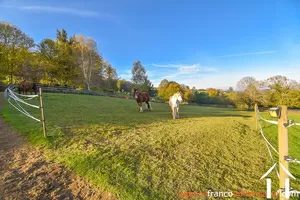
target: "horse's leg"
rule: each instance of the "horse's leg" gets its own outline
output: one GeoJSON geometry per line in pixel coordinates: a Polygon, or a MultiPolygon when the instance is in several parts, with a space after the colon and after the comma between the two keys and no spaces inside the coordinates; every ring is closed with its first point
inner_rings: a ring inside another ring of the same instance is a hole
{"type": "Polygon", "coordinates": [[[177,118],[179,118],[179,105],[176,109],[177,113],[177,118]]]}
{"type": "Polygon", "coordinates": [[[146,105],[145,109],[148,109],[149,111],[149,105],[148,101],[145,101],[146,105]]]}
{"type": "Polygon", "coordinates": [[[148,109],[148,110],[152,110],[151,106],[150,101],[146,101],[146,102],[148,109]]]}
{"type": "Polygon", "coordinates": [[[172,108],[173,114],[173,119],[176,119],[176,107],[174,107],[172,108]]]}
{"type": "Polygon", "coordinates": [[[152,111],[153,111],[153,109],[151,105],[151,102],[149,100],[148,105],[148,109],[152,111]]]}
{"type": "Polygon", "coordinates": [[[143,112],[142,103],[143,102],[139,102],[140,112],[143,112]]]}
{"type": "Polygon", "coordinates": [[[145,100],[145,105],[144,110],[148,109],[147,108],[147,102],[145,100]]]}

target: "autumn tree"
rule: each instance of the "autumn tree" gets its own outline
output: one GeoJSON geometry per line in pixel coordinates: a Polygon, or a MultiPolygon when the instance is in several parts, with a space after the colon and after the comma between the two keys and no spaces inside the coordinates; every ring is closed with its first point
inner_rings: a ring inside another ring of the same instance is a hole
{"type": "Polygon", "coordinates": [[[1,57],[1,67],[0,71],[2,72],[4,76],[9,76],[9,82],[12,83],[16,81],[13,78],[20,67],[24,65],[28,61],[31,54],[30,50],[35,46],[33,39],[24,33],[17,27],[6,22],[0,20],[0,45],[1,53],[0,51],[1,57]]]}
{"type": "Polygon", "coordinates": [[[180,93],[184,94],[184,91],[180,84],[176,82],[172,81],[171,81],[164,87],[159,87],[158,90],[158,96],[163,99],[167,101],[168,99],[169,101],[169,98],[177,92],[182,92],[180,93]]]}
{"type": "Polygon", "coordinates": [[[90,91],[90,84],[93,71],[94,72],[94,74],[97,69],[101,68],[102,64],[102,58],[99,54],[97,49],[97,45],[95,41],[91,38],[84,38],[84,36],[80,35],[76,37],[76,43],[75,45],[77,62],[80,69],[85,82],[86,89],[90,91]]]}
{"type": "Polygon", "coordinates": [[[74,85],[76,81],[80,78],[80,71],[78,67],[77,53],[76,39],[74,36],[68,37],[67,33],[63,28],[61,31],[57,29],[56,40],[54,40],[47,38],[41,41],[41,42],[38,46],[38,53],[40,56],[40,64],[44,71],[44,76],[42,80],[43,83],[55,84],[64,85],[74,85]]]}
{"type": "Polygon", "coordinates": [[[76,37],[74,36],[68,37],[68,36],[67,32],[63,29],[61,31],[57,30],[56,40],[55,42],[57,49],[58,47],[58,52],[57,56],[55,60],[57,64],[57,72],[60,72],[57,76],[58,80],[59,80],[59,84],[68,85],[72,85],[74,84],[76,79],[78,79],[80,73],[78,69],[77,61],[75,57],[77,56],[75,45],[76,43],[76,37]]]}
{"type": "Polygon", "coordinates": [[[111,64],[107,61],[106,60],[103,64],[104,77],[106,80],[106,87],[109,89],[117,90],[117,80],[118,78],[117,73],[115,68],[113,68],[111,64]]]}
{"type": "Polygon", "coordinates": [[[265,82],[266,86],[269,88],[269,92],[267,94],[268,100],[270,105],[275,105],[284,104],[288,105],[289,100],[291,97],[290,92],[299,89],[299,85],[296,81],[288,79],[287,77],[279,75],[268,78],[265,82]]]}
{"type": "Polygon", "coordinates": [[[237,86],[240,91],[240,93],[241,101],[242,101],[247,105],[249,109],[254,106],[255,103],[261,103],[262,99],[262,94],[260,90],[261,83],[258,81],[253,77],[245,77],[238,81],[237,86]]]}
{"type": "Polygon", "coordinates": [[[160,88],[164,88],[168,85],[169,81],[166,79],[164,79],[160,82],[159,87],[160,88]]]}

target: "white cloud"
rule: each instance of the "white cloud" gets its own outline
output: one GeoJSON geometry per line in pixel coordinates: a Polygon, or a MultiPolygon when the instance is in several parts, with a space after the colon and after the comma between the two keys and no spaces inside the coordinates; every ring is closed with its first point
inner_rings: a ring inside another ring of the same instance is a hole
{"type": "Polygon", "coordinates": [[[287,77],[287,78],[295,80],[299,82],[300,80],[300,67],[295,66],[291,66],[283,68],[280,66],[256,68],[252,70],[251,69],[246,71],[242,69],[238,71],[228,72],[222,72],[213,74],[209,74],[198,76],[196,75],[188,78],[182,77],[176,77],[176,81],[190,86],[191,87],[195,86],[197,88],[211,88],[209,87],[224,89],[231,87],[235,88],[238,81],[242,78],[246,76],[252,76],[258,80],[265,80],[271,76],[282,75],[287,77]]]}
{"type": "Polygon", "coordinates": [[[85,10],[81,10],[73,8],[61,7],[43,6],[31,5],[33,6],[26,6],[20,7],[21,10],[36,11],[52,12],[59,13],[71,14],[86,17],[98,17],[99,15],[99,13],[94,11],[85,10]]]}
{"type": "Polygon", "coordinates": [[[90,10],[86,10],[74,8],[64,7],[44,6],[36,5],[32,5],[16,7],[8,5],[4,5],[0,7],[11,8],[15,8],[23,11],[34,12],[39,12],[58,13],[63,14],[74,15],[82,17],[99,18],[112,18],[113,16],[109,14],[101,12],[98,12],[90,10]]]}
{"type": "Polygon", "coordinates": [[[261,51],[259,52],[242,53],[238,54],[226,55],[214,57],[212,58],[219,58],[234,57],[244,56],[253,55],[268,54],[272,53],[276,53],[276,51],[261,51]]]}
{"type": "Polygon", "coordinates": [[[183,75],[193,75],[201,73],[210,72],[217,72],[217,69],[213,68],[205,67],[203,67],[198,63],[190,65],[179,65],[181,64],[173,65],[175,64],[169,65],[156,65],[156,67],[164,67],[162,68],[168,67],[176,69],[176,71],[168,74],[162,77],[162,79],[165,79],[177,77],[183,75]]]}
{"type": "Polygon", "coordinates": [[[176,72],[162,75],[160,77],[156,77],[151,80],[154,84],[155,87],[157,87],[162,79],[166,79],[178,82],[178,83],[187,85],[191,87],[195,86],[197,88],[210,88],[227,89],[231,87],[235,88],[238,81],[242,78],[248,76],[252,76],[259,80],[265,80],[272,76],[281,75],[285,76],[290,79],[300,82],[300,64],[294,63],[296,64],[292,64],[283,66],[279,65],[269,66],[256,66],[252,68],[239,67],[239,68],[228,70],[229,69],[223,70],[220,67],[218,71],[213,68],[204,68],[204,71],[201,71],[201,66],[196,65],[184,66],[179,67],[176,72]],[[214,73],[203,73],[209,71],[214,73]]]}

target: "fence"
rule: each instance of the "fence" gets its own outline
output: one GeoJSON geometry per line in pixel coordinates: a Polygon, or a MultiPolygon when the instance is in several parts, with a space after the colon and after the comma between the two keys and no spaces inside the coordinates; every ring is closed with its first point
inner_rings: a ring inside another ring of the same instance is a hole
{"type": "Polygon", "coordinates": [[[110,92],[98,91],[78,90],[74,87],[60,86],[49,86],[38,84],[38,87],[43,89],[43,92],[56,93],[60,93],[77,94],[89,95],[106,96],[122,98],[128,98],[133,99],[133,97],[129,95],[123,94],[114,93],[110,92]]]}
{"type": "MultiPolygon", "coordinates": [[[[134,97],[132,95],[128,95],[120,93],[107,92],[103,91],[94,91],[82,90],[78,90],[74,87],[60,86],[48,86],[40,84],[37,84],[38,87],[43,89],[43,92],[53,93],[57,93],[74,94],[90,95],[101,96],[105,96],[119,98],[123,98],[130,99],[134,100],[134,97]]],[[[152,101],[160,103],[165,103],[165,101],[161,100],[155,100],[153,99],[152,101]]]]}
{"type": "MultiPolygon", "coordinates": [[[[268,152],[272,161],[273,165],[261,178],[262,179],[268,176],[274,168],[276,171],[276,173],[280,181],[280,189],[279,191],[280,199],[288,199],[291,194],[300,194],[300,192],[294,189],[290,190],[289,177],[296,179],[289,171],[289,162],[292,162],[300,164],[300,161],[294,158],[289,157],[288,152],[288,128],[294,126],[300,126],[300,123],[297,123],[293,120],[288,120],[287,106],[282,106],[272,110],[274,114],[278,119],[277,121],[271,120],[266,119],[261,116],[257,105],[255,105],[255,111],[256,127],[259,131],[265,141],[268,152]],[[274,147],[266,137],[261,126],[260,121],[263,121],[278,126],[278,141],[279,151],[274,147]],[[275,161],[271,149],[278,157],[278,162],[275,161]],[[286,196],[280,196],[284,192],[286,196]],[[277,163],[279,164],[279,169],[277,169],[277,163]]],[[[267,177],[267,184],[269,188],[271,180],[267,177]]],[[[269,190],[267,198],[270,198],[270,192],[269,190]]]]}
{"type": "Polygon", "coordinates": [[[42,90],[43,89],[39,88],[39,95],[29,95],[19,94],[14,91],[16,90],[15,86],[8,86],[4,91],[4,97],[10,105],[25,116],[26,116],[38,122],[42,122],[44,137],[48,136],[46,134],[45,118],[44,115],[44,111],[42,95],[42,90]],[[26,107],[24,105],[41,110],[41,119],[38,118],[29,113],[24,107],[26,107]],[[29,103],[29,101],[38,97],[40,98],[40,105],[36,105],[29,103]]]}

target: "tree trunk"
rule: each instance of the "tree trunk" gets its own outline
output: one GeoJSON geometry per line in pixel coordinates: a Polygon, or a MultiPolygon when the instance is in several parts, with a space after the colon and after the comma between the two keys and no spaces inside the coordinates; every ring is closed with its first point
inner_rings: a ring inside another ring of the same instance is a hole
{"type": "Polygon", "coordinates": [[[10,84],[13,84],[13,73],[11,71],[10,76],[10,84]]]}
{"type": "Polygon", "coordinates": [[[86,87],[88,91],[90,91],[90,87],[88,81],[86,81],[86,87]]]}
{"type": "Polygon", "coordinates": [[[252,110],[251,109],[251,104],[247,104],[248,108],[248,111],[252,110]]]}

